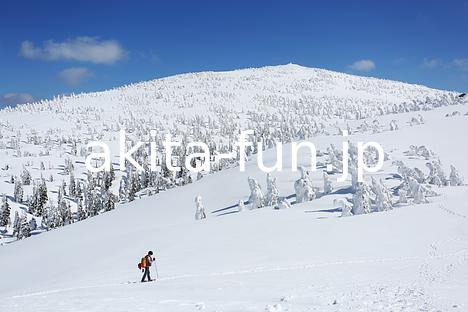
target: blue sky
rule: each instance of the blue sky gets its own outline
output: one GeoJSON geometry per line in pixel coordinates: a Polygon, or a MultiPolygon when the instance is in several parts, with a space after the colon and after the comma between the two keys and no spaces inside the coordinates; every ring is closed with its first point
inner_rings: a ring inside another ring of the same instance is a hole
{"type": "Polygon", "coordinates": [[[227,70],[246,67],[292,63],[421,84],[439,88],[463,91],[468,90],[468,1],[220,1],[73,1],[6,1],[0,1],[0,105],[76,92],[101,90],[130,83],[186,72],[209,70],[227,70]]]}

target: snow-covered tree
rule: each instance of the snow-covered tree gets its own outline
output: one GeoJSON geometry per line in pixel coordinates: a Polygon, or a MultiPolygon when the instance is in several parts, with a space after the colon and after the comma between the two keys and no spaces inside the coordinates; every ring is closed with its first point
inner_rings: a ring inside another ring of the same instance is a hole
{"type": "Polygon", "coordinates": [[[426,203],[428,202],[426,198],[427,192],[428,194],[428,189],[423,185],[418,182],[417,180],[412,177],[408,177],[408,185],[410,193],[410,194],[413,198],[413,202],[416,204],[426,203]]]}
{"type": "MultiPolygon", "coordinates": [[[[110,186],[111,188],[112,183],[115,178],[115,172],[114,174],[113,166],[111,166],[111,171],[107,172],[108,171],[104,171],[103,176],[103,186],[105,190],[109,190],[110,186]]],[[[145,188],[148,184],[148,180],[146,174],[142,178],[142,183],[146,184],[145,188]]]]}
{"type": "MultiPolygon", "coordinates": [[[[338,150],[333,143],[327,148],[328,158],[328,163],[332,165],[333,171],[334,172],[338,172],[343,168],[342,165],[342,161],[340,160],[341,156],[340,152],[338,150]]],[[[303,170],[303,168],[300,169],[303,170]]]]}
{"type": "Polygon", "coordinates": [[[440,161],[434,161],[426,163],[426,165],[430,170],[429,174],[428,179],[429,184],[431,184],[439,186],[447,185],[447,180],[444,172],[441,166],[441,165],[440,161]]]}
{"type": "Polygon", "coordinates": [[[198,172],[197,175],[197,181],[201,180],[203,178],[203,174],[200,172],[198,172]]]}
{"type": "Polygon", "coordinates": [[[452,165],[451,166],[451,170],[449,178],[451,187],[452,186],[458,186],[463,185],[463,179],[456,168],[452,165]]]}
{"type": "Polygon", "coordinates": [[[37,229],[37,222],[35,218],[33,216],[29,222],[29,225],[30,231],[33,231],[37,229]]]}
{"type": "Polygon", "coordinates": [[[10,217],[11,209],[8,203],[8,200],[5,194],[3,194],[2,198],[2,202],[0,208],[0,226],[7,227],[10,223],[10,217]]]}
{"type": "Polygon", "coordinates": [[[70,173],[69,186],[69,196],[73,198],[77,197],[76,196],[76,185],[75,178],[73,172],[70,173]]]}
{"type": "Polygon", "coordinates": [[[353,195],[353,204],[352,213],[355,215],[371,213],[371,203],[370,196],[368,188],[366,184],[362,182],[358,182],[356,190],[354,194],[353,195]]]}
{"type": "Polygon", "coordinates": [[[202,201],[202,197],[200,196],[196,196],[195,201],[196,207],[195,220],[201,220],[206,218],[206,215],[202,201]]]}
{"type": "Polygon", "coordinates": [[[245,211],[245,207],[244,202],[243,200],[239,200],[238,205],[238,211],[240,212],[245,211]]]}
{"type": "Polygon", "coordinates": [[[136,173],[130,172],[128,173],[127,188],[127,200],[130,202],[134,200],[135,198],[136,193],[139,191],[139,181],[138,176],[136,173]]]}
{"type": "Polygon", "coordinates": [[[341,217],[353,216],[352,215],[352,204],[348,202],[348,200],[342,198],[338,198],[333,200],[334,205],[338,205],[341,209],[341,217]]]}
{"type": "Polygon", "coordinates": [[[398,190],[399,200],[398,198],[398,203],[406,203],[408,202],[407,195],[407,191],[405,189],[401,188],[398,190]]]}
{"type": "Polygon", "coordinates": [[[373,177],[372,178],[372,190],[375,195],[376,212],[377,211],[386,211],[392,209],[393,204],[392,203],[391,195],[389,191],[384,184],[382,180],[378,181],[373,177]]]}
{"type": "Polygon", "coordinates": [[[82,200],[81,198],[78,198],[77,203],[77,220],[80,221],[84,220],[88,218],[88,214],[85,206],[83,205],[82,200]]]}
{"type": "Polygon", "coordinates": [[[35,188],[35,192],[33,194],[34,199],[33,200],[35,204],[33,208],[33,214],[38,217],[43,217],[44,207],[46,204],[48,199],[48,195],[47,186],[45,180],[42,179],[39,185],[35,188]]]}
{"type": "Polygon", "coordinates": [[[279,197],[278,199],[278,203],[275,207],[275,209],[288,209],[293,208],[287,199],[288,198],[283,197],[279,197]]]}
{"type": "Polygon", "coordinates": [[[259,184],[254,178],[250,177],[249,176],[248,181],[251,193],[249,197],[249,202],[251,206],[251,209],[255,209],[264,207],[264,198],[263,193],[259,184]]]}
{"type": "Polygon", "coordinates": [[[398,125],[396,121],[397,120],[392,120],[390,123],[390,129],[391,131],[395,131],[399,129],[398,125]]]}
{"type": "Polygon", "coordinates": [[[316,196],[315,192],[313,189],[312,184],[309,177],[309,174],[305,168],[301,167],[301,178],[296,181],[294,185],[294,187],[296,195],[296,203],[301,203],[313,200],[316,196]]]}
{"type": "Polygon", "coordinates": [[[104,192],[104,194],[103,207],[106,212],[114,209],[115,207],[115,203],[117,199],[115,195],[109,190],[108,190],[104,192]]]}
{"type": "Polygon", "coordinates": [[[276,183],[276,178],[272,176],[272,175],[268,173],[267,176],[267,192],[265,198],[265,205],[267,206],[271,206],[276,207],[278,203],[278,199],[279,193],[276,183]]]}
{"type": "Polygon", "coordinates": [[[357,166],[355,166],[352,162],[350,168],[349,166],[349,171],[351,175],[351,189],[353,193],[355,193],[358,187],[358,175],[357,166]]]}
{"type": "Polygon", "coordinates": [[[119,199],[121,202],[125,202],[127,199],[127,183],[126,179],[121,178],[123,179],[120,180],[119,193],[119,199]]]}
{"type": "Polygon", "coordinates": [[[25,168],[23,168],[23,171],[21,175],[21,178],[23,185],[30,185],[32,180],[30,172],[25,168]]]}
{"type": "Polygon", "coordinates": [[[22,239],[30,237],[30,231],[29,223],[27,220],[26,214],[24,214],[20,219],[19,225],[20,223],[20,228],[17,234],[17,238],[20,239],[22,239]]]}
{"type": "Polygon", "coordinates": [[[324,194],[330,194],[333,190],[332,182],[331,181],[327,172],[325,171],[323,172],[324,190],[324,194]]]}
{"type": "Polygon", "coordinates": [[[21,179],[15,179],[14,192],[14,197],[16,202],[21,203],[22,203],[23,199],[23,189],[22,182],[19,180],[21,179]]]}
{"type": "Polygon", "coordinates": [[[12,226],[13,224],[13,236],[17,236],[16,237],[19,235],[21,228],[21,219],[19,215],[18,211],[15,211],[14,219],[12,226]]]}

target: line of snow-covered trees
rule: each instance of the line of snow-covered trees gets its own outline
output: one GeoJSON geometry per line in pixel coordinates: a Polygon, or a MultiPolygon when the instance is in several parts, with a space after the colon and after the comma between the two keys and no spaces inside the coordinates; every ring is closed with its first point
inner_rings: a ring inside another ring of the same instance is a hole
{"type": "MultiPolygon", "coordinates": [[[[435,154],[424,146],[413,146],[405,153],[409,156],[418,156],[423,159],[431,160],[425,164],[429,171],[426,175],[420,168],[411,168],[405,165],[403,161],[397,161],[393,163],[397,168],[398,174],[396,178],[400,180],[401,184],[391,189],[380,179],[373,177],[365,182],[357,182],[356,163],[357,156],[356,147],[349,141],[349,166],[351,170],[351,183],[349,190],[352,198],[336,198],[333,203],[341,209],[341,217],[387,211],[392,209],[397,205],[412,203],[417,204],[428,203],[428,197],[437,196],[437,193],[430,187],[457,186],[463,185],[463,179],[457,169],[451,164],[450,169],[450,174],[446,175],[442,168],[440,160],[435,158],[435,154]]],[[[313,185],[310,172],[301,166],[300,171],[300,178],[294,182],[294,190],[295,202],[290,203],[285,196],[280,196],[277,185],[276,178],[270,174],[266,174],[266,193],[264,193],[258,181],[252,177],[247,178],[250,191],[248,201],[240,200],[237,205],[239,212],[267,207],[272,207],[276,209],[284,209],[291,208],[291,205],[308,202],[320,197],[332,194],[334,189],[332,182],[327,171],[323,171],[323,186],[313,185]]],[[[332,166],[332,173],[339,173],[342,167],[343,155],[332,144],[326,151],[327,160],[332,166]]],[[[195,200],[196,206],[195,220],[207,218],[201,196],[197,196],[195,200]]],[[[376,156],[372,151],[366,151],[365,160],[368,165],[376,160],[376,156]]]]}

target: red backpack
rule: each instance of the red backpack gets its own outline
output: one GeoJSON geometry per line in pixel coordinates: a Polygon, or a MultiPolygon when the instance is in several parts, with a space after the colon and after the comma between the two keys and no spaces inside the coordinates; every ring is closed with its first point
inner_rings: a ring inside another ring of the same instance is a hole
{"type": "Polygon", "coordinates": [[[146,268],[147,264],[146,256],[142,258],[140,262],[139,264],[138,262],[138,269],[142,270],[140,269],[146,268]]]}

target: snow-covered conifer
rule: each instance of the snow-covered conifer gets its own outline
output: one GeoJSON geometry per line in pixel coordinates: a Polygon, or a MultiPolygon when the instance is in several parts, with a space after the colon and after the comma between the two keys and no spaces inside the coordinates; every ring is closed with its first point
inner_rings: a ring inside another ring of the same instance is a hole
{"type": "Polygon", "coordinates": [[[2,202],[0,208],[0,226],[7,227],[10,223],[10,217],[11,209],[8,203],[8,200],[5,194],[3,194],[2,198],[2,202]]]}
{"type": "Polygon", "coordinates": [[[439,187],[447,184],[447,181],[444,173],[440,165],[440,162],[434,161],[426,163],[426,165],[430,171],[427,179],[428,179],[429,184],[431,184],[439,186],[439,187]]]}
{"type": "Polygon", "coordinates": [[[76,185],[75,178],[73,172],[70,173],[69,188],[69,196],[73,198],[77,197],[76,196],[76,185]]]}
{"type": "Polygon", "coordinates": [[[393,206],[391,197],[390,193],[383,183],[382,180],[378,181],[373,177],[372,178],[372,190],[375,195],[375,199],[376,209],[378,211],[386,211],[392,209],[392,205],[393,206]]]}
{"type": "Polygon", "coordinates": [[[332,183],[327,172],[325,171],[323,172],[324,190],[324,194],[330,194],[333,190],[332,183]]]}
{"type": "Polygon", "coordinates": [[[29,225],[30,231],[33,231],[37,229],[37,222],[35,218],[33,216],[29,222],[29,225]]]}
{"type": "Polygon", "coordinates": [[[408,185],[410,192],[410,193],[413,198],[413,202],[416,204],[426,203],[428,202],[426,198],[427,190],[427,188],[421,184],[415,179],[413,177],[409,177],[408,180],[408,185]]]}
{"type": "Polygon", "coordinates": [[[240,212],[245,211],[245,207],[244,202],[243,200],[239,200],[238,205],[238,211],[240,212]]]}
{"type": "Polygon", "coordinates": [[[18,236],[19,231],[20,233],[21,225],[21,219],[19,215],[18,211],[15,211],[15,213],[12,225],[13,225],[13,236],[18,236]]]}
{"type": "Polygon", "coordinates": [[[22,203],[23,199],[23,188],[22,183],[20,179],[15,179],[14,194],[15,201],[19,203],[22,203]]]}
{"type": "Polygon", "coordinates": [[[338,198],[333,200],[334,205],[338,205],[341,209],[341,217],[345,217],[352,216],[352,204],[345,199],[341,198],[338,198]]]}
{"type": "Polygon", "coordinates": [[[255,209],[264,207],[264,198],[263,193],[260,186],[257,181],[253,178],[249,176],[248,181],[251,193],[249,198],[249,202],[251,206],[251,209],[255,209]]]}
{"type": "Polygon", "coordinates": [[[206,215],[202,201],[202,197],[200,196],[196,196],[195,201],[196,207],[195,220],[201,220],[206,218],[206,215]]]}
{"type": "Polygon", "coordinates": [[[104,211],[109,211],[114,209],[115,208],[116,196],[111,192],[108,190],[104,192],[104,202],[103,200],[104,211]]]}
{"type": "Polygon", "coordinates": [[[371,213],[371,203],[370,196],[367,185],[362,182],[358,182],[356,190],[354,194],[353,195],[353,204],[352,213],[355,215],[371,213]]]}
{"type": "Polygon", "coordinates": [[[288,198],[283,197],[279,197],[278,199],[278,203],[275,208],[276,209],[288,209],[293,208],[287,199],[288,198]]]}
{"type": "Polygon", "coordinates": [[[265,198],[265,205],[267,206],[271,206],[275,207],[278,203],[278,199],[279,193],[276,183],[276,178],[272,176],[272,175],[268,173],[267,176],[267,192],[265,198]]]}
{"type": "Polygon", "coordinates": [[[30,231],[29,223],[25,214],[21,217],[19,224],[20,224],[20,227],[18,231],[17,236],[18,239],[22,239],[30,237],[30,231]]]}
{"type": "Polygon", "coordinates": [[[25,168],[23,168],[23,171],[21,175],[21,178],[23,185],[30,185],[31,183],[31,175],[29,171],[25,168]]]}
{"type": "Polygon", "coordinates": [[[301,203],[310,201],[314,199],[316,195],[314,190],[313,189],[312,184],[310,180],[308,171],[305,168],[301,167],[301,178],[296,181],[294,185],[294,187],[296,195],[296,203],[301,203]]]}
{"type": "Polygon", "coordinates": [[[397,120],[392,120],[390,123],[390,129],[391,131],[395,131],[399,129],[398,125],[396,121],[397,120]]]}
{"type": "Polygon", "coordinates": [[[405,189],[401,188],[398,190],[399,200],[398,198],[398,203],[406,203],[408,202],[407,197],[407,191],[405,189]]]}
{"type": "Polygon", "coordinates": [[[198,172],[197,175],[197,181],[202,179],[203,178],[203,174],[200,172],[198,172]]]}
{"type": "Polygon", "coordinates": [[[452,165],[451,166],[451,170],[449,178],[451,187],[452,186],[458,186],[463,185],[463,179],[456,168],[452,165]]]}

